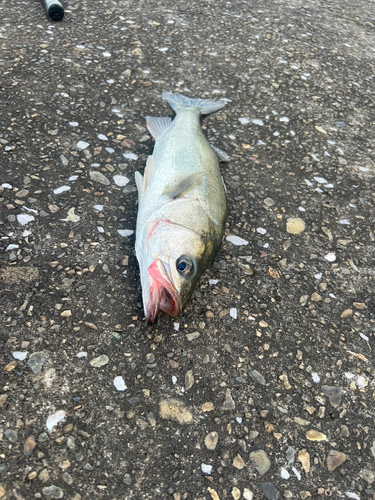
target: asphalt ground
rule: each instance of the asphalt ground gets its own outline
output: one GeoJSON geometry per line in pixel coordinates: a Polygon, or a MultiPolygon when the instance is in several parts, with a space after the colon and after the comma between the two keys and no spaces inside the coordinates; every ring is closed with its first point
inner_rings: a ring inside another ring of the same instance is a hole
{"type": "Polygon", "coordinates": [[[0,298],[0,499],[62,498],[72,499],[261,499],[296,498],[375,499],[374,279],[375,270],[374,185],[375,3],[363,1],[289,1],[227,2],[87,1],[64,3],[66,17],[60,22],[49,21],[39,1],[0,1],[0,298]],[[145,115],[174,116],[161,94],[164,89],[193,97],[227,99],[224,109],[204,119],[203,128],[211,143],[230,154],[231,162],[222,165],[228,204],[226,237],[213,266],[206,272],[182,316],[176,319],[162,315],[156,326],[145,326],[134,243],[137,203],[134,173],[142,170],[154,144],[145,127],[145,115]]]}

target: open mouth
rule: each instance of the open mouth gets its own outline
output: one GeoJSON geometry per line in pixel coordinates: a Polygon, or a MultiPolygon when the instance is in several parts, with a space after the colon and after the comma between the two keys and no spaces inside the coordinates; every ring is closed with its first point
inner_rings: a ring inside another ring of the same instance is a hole
{"type": "Polygon", "coordinates": [[[157,259],[148,267],[148,272],[151,279],[150,293],[148,302],[145,306],[146,320],[147,323],[151,324],[156,322],[160,310],[172,317],[177,317],[181,312],[180,298],[176,290],[171,281],[165,265],[161,259],[157,259]]]}

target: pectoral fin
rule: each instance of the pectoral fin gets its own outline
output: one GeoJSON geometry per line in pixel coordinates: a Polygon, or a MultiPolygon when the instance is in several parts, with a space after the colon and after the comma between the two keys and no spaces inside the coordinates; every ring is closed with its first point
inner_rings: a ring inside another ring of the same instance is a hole
{"type": "Polygon", "coordinates": [[[175,198],[183,193],[195,183],[202,179],[205,172],[203,171],[198,171],[184,176],[177,181],[173,181],[164,188],[163,194],[171,198],[175,198]]]}
{"type": "Polygon", "coordinates": [[[138,172],[135,173],[135,181],[138,192],[138,199],[139,201],[147,188],[148,185],[152,174],[154,164],[153,157],[154,156],[149,156],[147,159],[146,165],[144,173],[144,177],[138,172]]]}
{"type": "Polygon", "coordinates": [[[211,147],[219,158],[219,161],[228,162],[230,161],[230,156],[225,152],[215,146],[214,147],[211,143],[211,147]]]}

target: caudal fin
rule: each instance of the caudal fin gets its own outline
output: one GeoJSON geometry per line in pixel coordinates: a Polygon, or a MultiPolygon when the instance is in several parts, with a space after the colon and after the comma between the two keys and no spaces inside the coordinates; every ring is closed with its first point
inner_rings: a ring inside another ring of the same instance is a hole
{"type": "Polygon", "coordinates": [[[185,96],[181,94],[169,92],[163,92],[163,96],[173,109],[176,113],[182,108],[190,107],[191,108],[199,108],[201,114],[204,115],[217,111],[224,107],[226,103],[223,101],[215,101],[211,99],[193,99],[185,96]]]}

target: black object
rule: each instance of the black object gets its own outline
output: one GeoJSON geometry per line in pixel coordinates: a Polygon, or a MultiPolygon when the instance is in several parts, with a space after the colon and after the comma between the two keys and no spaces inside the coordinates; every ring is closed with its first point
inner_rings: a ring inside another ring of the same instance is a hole
{"type": "Polygon", "coordinates": [[[62,5],[60,4],[58,0],[43,0],[44,5],[47,13],[51,20],[55,21],[59,21],[63,19],[64,15],[64,10],[62,5]]]}

